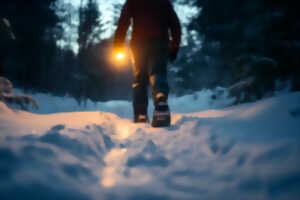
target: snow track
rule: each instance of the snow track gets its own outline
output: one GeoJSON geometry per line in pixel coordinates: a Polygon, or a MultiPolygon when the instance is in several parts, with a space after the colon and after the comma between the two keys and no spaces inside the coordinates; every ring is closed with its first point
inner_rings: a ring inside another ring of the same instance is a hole
{"type": "Polygon", "coordinates": [[[209,110],[197,113],[183,114],[173,114],[172,127],[156,129],[144,124],[133,124],[130,120],[120,118],[115,114],[100,112],[84,112],[41,115],[11,110],[0,102],[0,199],[64,199],[81,200],[85,199],[122,200],[202,200],[235,199],[250,200],[282,199],[297,200],[300,196],[300,136],[299,125],[300,119],[297,114],[300,106],[300,92],[253,103],[221,110],[209,110]]]}

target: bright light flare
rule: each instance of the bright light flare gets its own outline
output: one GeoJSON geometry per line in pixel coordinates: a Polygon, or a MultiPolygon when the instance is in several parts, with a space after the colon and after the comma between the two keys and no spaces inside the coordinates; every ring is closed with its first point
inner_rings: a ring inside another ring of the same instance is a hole
{"type": "Polygon", "coordinates": [[[117,49],[113,49],[110,55],[110,63],[117,69],[127,69],[130,63],[128,62],[130,61],[129,58],[128,51],[125,51],[127,50],[123,48],[119,48],[117,49]]]}
{"type": "Polygon", "coordinates": [[[125,58],[125,54],[121,52],[118,52],[115,57],[117,60],[123,60],[125,58]]]}

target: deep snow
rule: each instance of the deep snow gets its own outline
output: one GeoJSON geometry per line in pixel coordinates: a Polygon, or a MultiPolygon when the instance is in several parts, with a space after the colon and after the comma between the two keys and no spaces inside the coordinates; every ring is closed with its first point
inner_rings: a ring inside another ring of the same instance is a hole
{"type": "MultiPolygon", "coordinates": [[[[293,93],[252,103],[223,109],[198,111],[203,110],[205,103],[201,103],[201,95],[198,99],[193,96],[171,100],[171,107],[182,114],[173,113],[172,127],[156,129],[146,124],[132,124],[129,110],[118,112],[120,108],[115,108],[116,114],[98,111],[49,114],[35,114],[27,112],[12,110],[0,102],[0,199],[52,199],[139,200],[208,200],[231,199],[250,200],[283,199],[296,200],[300,199],[300,163],[299,159],[300,147],[300,93],[293,93]]],[[[106,104],[102,104],[98,107],[108,108],[106,104]]],[[[131,107],[128,102],[127,107],[131,107]]]]}

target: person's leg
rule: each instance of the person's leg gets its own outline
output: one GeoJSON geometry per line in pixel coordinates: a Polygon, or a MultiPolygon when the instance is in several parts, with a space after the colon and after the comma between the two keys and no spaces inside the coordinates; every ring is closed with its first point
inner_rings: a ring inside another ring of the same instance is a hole
{"type": "Polygon", "coordinates": [[[167,81],[167,77],[168,51],[168,44],[160,42],[151,46],[150,56],[149,61],[149,75],[150,81],[152,88],[153,99],[155,107],[152,122],[152,127],[160,127],[169,126],[171,121],[171,116],[169,107],[167,101],[168,97],[169,89],[167,81]]]}
{"type": "Polygon", "coordinates": [[[151,49],[151,52],[149,62],[149,77],[152,89],[153,100],[155,105],[156,105],[158,100],[162,99],[165,101],[167,101],[169,90],[169,88],[167,80],[167,75],[168,53],[168,44],[166,43],[160,43],[156,44],[154,43],[151,49]]]}
{"type": "Polygon", "coordinates": [[[136,122],[141,121],[137,118],[141,115],[142,115],[146,116],[146,121],[148,120],[147,115],[148,105],[148,86],[149,80],[148,75],[147,58],[146,53],[142,49],[135,46],[131,48],[132,57],[133,65],[133,72],[134,78],[132,87],[133,89],[133,101],[134,117],[134,121],[136,122]]]}

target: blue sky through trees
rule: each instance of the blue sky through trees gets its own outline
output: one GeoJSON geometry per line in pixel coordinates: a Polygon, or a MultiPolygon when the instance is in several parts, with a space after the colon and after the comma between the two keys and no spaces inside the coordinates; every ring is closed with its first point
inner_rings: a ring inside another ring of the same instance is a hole
{"type": "MultiPolygon", "coordinates": [[[[115,10],[115,6],[119,5],[120,7],[124,4],[125,0],[109,0],[111,1],[103,0],[98,0],[99,10],[101,13],[101,19],[100,19],[103,31],[100,37],[102,39],[110,38],[113,34],[116,27],[115,24],[118,17],[120,13],[120,9],[115,10]]],[[[183,44],[186,43],[186,39],[188,34],[186,28],[185,28],[189,23],[193,17],[197,16],[199,9],[194,6],[187,4],[180,3],[180,1],[176,1],[174,4],[175,9],[178,14],[180,19],[183,26],[183,44]]],[[[66,38],[69,38],[69,42],[64,39],[58,42],[59,45],[63,47],[69,46],[76,52],[78,51],[77,36],[78,15],[79,14],[75,12],[72,16],[71,20],[73,25],[72,27],[66,24],[63,25],[64,27],[66,38]]],[[[78,9],[81,3],[81,0],[59,0],[58,7],[63,4],[68,4],[73,6],[75,10],[78,9]]],[[[83,0],[84,5],[88,0],[83,0]]]]}

